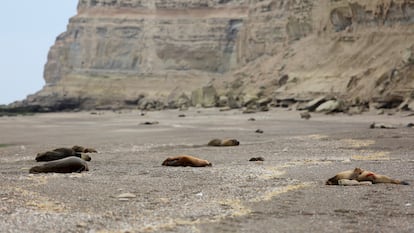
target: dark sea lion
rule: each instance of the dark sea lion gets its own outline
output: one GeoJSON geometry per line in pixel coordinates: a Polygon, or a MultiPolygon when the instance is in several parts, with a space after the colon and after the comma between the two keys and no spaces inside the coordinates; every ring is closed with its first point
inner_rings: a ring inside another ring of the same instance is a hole
{"type": "Polygon", "coordinates": [[[45,151],[47,152],[38,153],[36,156],[35,160],[38,162],[50,161],[57,160],[71,156],[74,156],[72,155],[65,155],[64,153],[57,151],[45,151]]]}
{"type": "Polygon", "coordinates": [[[260,134],[264,133],[264,131],[260,129],[258,129],[254,132],[256,133],[260,133],[260,134]]]}
{"type": "Polygon", "coordinates": [[[52,172],[57,173],[69,173],[76,172],[89,171],[88,166],[86,162],[80,158],[78,157],[73,156],[65,158],[45,163],[39,166],[35,166],[30,169],[28,173],[48,173],[52,172]]]}
{"type": "Polygon", "coordinates": [[[78,155],[80,154],[72,148],[57,148],[53,150],[53,151],[62,153],[66,155],[76,156],[80,157],[78,155]]]}
{"type": "Polygon", "coordinates": [[[211,146],[237,146],[241,143],[238,140],[234,139],[222,139],[224,140],[218,139],[213,139],[206,145],[211,146]]]}
{"type": "Polygon", "coordinates": [[[160,123],[157,121],[146,121],[139,124],[144,125],[155,125],[160,123]]]}
{"type": "Polygon", "coordinates": [[[250,161],[264,161],[264,158],[262,157],[253,157],[248,160],[250,161]]]}
{"type": "Polygon", "coordinates": [[[59,150],[62,149],[68,149],[66,148],[59,148],[53,151],[48,151],[40,153],[38,153],[35,159],[37,162],[41,162],[52,161],[61,159],[66,158],[71,156],[75,156],[81,158],[86,161],[91,161],[91,157],[88,155],[75,152],[76,153],[64,153],[65,150],[59,150]]]}
{"type": "Polygon", "coordinates": [[[326,185],[338,185],[338,181],[342,179],[355,180],[360,181],[358,182],[365,181],[369,181],[373,183],[373,184],[382,183],[389,183],[396,184],[409,185],[409,183],[405,181],[401,181],[394,179],[391,178],[387,176],[378,174],[375,173],[370,171],[366,171],[360,168],[356,168],[353,170],[349,170],[341,172],[326,181],[326,185]]]}
{"type": "Polygon", "coordinates": [[[209,161],[197,158],[192,156],[186,155],[182,155],[180,156],[170,157],[163,161],[162,165],[165,166],[186,166],[199,167],[212,166],[212,165],[209,161]]]}

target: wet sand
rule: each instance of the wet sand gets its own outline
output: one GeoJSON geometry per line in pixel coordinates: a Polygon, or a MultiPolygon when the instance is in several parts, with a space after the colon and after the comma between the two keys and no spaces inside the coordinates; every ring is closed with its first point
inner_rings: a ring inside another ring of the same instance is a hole
{"type": "Polygon", "coordinates": [[[39,114],[32,116],[0,117],[0,200],[0,232],[7,232],[368,232],[414,232],[414,186],[383,184],[367,186],[327,186],[323,183],[337,172],[360,167],[403,180],[414,183],[414,129],[405,127],[407,123],[414,122],[414,117],[408,117],[402,112],[392,116],[367,113],[353,116],[313,114],[310,120],[301,120],[298,112],[279,109],[253,114],[243,114],[237,110],[221,112],[216,109],[192,109],[183,112],[172,110],[157,112],[149,112],[142,116],[139,111],[59,113],[39,114]],[[54,148],[78,145],[96,148],[100,153],[91,154],[92,161],[88,163],[90,171],[76,174],[28,174],[29,168],[38,164],[34,160],[37,153],[54,148]],[[167,156],[186,154],[209,160],[214,166],[204,168],[182,167],[164,167],[160,165],[167,156]],[[242,145],[235,147],[204,147],[211,138],[237,138],[242,145]],[[396,129],[368,129],[372,121],[395,125],[396,129]],[[265,157],[265,162],[249,162],[250,157],[265,157]],[[158,120],[159,124],[149,125],[139,123],[158,120]],[[258,129],[262,129],[264,133],[254,133],[258,129]]]}

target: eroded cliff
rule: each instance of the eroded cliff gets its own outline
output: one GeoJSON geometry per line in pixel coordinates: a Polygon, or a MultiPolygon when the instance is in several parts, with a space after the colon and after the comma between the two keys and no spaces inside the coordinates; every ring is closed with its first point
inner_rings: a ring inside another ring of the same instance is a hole
{"type": "Polygon", "coordinates": [[[207,94],[197,88],[213,86],[215,90],[211,91],[214,100],[205,106],[219,105],[246,106],[251,100],[272,99],[269,103],[289,99],[291,103],[308,100],[321,95],[343,100],[357,105],[391,100],[393,107],[404,101],[410,102],[414,94],[414,0],[156,0],[152,1],[132,0],[79,0],[78,14],[70,19],[66,32],[58,36],[50,51],[44,73],[46,84],[42,90],[26,99],[22,104],[47,106],[57,110],[68,107],[93,108],[99,106],[114,106],[139,105],[143,108],[151,107],[180,107],[178,103],[183,105],[200,104],[207,94]]]}

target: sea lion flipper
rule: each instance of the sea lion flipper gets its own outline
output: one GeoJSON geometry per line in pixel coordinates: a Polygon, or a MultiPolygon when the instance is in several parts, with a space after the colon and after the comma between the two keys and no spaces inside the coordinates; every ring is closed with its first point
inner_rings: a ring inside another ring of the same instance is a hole
{"type": "Polygon", "coordinates": [[[410,183],[406,181],[401,181],[401,183],[399,184],[406,185],[410,185],[410,183]]]}

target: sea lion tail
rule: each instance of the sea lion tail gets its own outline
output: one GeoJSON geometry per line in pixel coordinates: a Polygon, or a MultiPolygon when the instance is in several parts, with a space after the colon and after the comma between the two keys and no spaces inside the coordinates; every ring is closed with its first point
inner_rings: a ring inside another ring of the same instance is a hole
{"type": "Polygon", "coordinates": [[[33,166],[35,167],[30,168],[29,173],[34,174],[40,173],[38,170],[38,166],[33,166]]]}
{"type": "Polygon", "coordinates": [[[338,185],[338,178],[335,176],[329,179],[325,182],[325,185],[338,185]]]}

